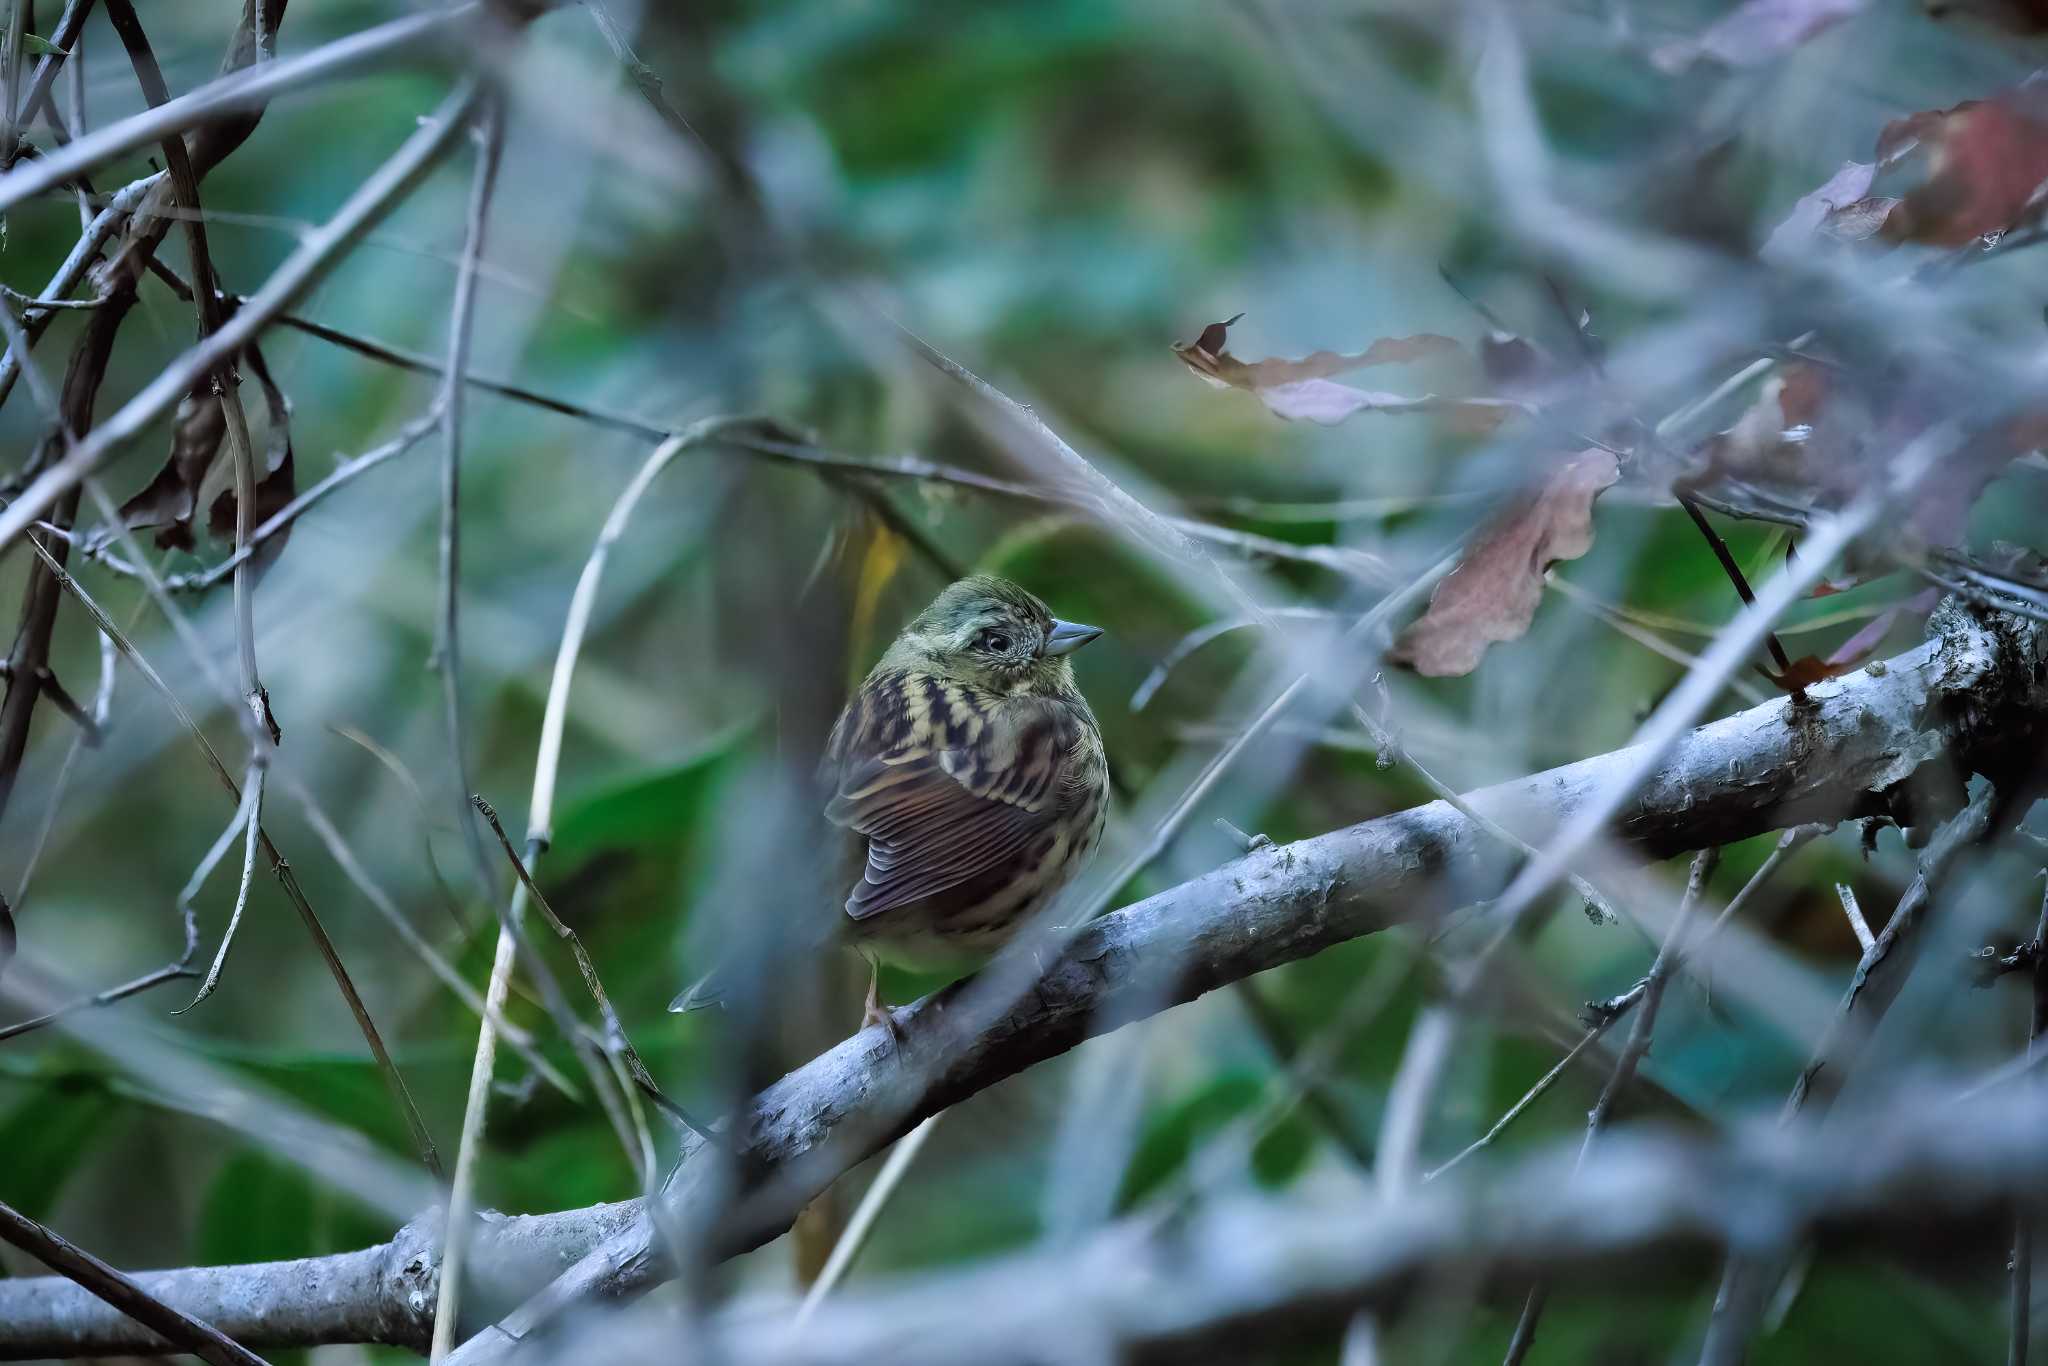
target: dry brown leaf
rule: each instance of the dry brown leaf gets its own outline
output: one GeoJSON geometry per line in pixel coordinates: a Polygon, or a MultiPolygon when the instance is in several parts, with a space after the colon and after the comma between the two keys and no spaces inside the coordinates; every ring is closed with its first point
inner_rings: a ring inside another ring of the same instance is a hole
{"type": "Polygon", "coordinates": [[[1469,546],[1456,569],[1437,586],[1423,615],[1402,632],[1387,658],[1430,677],[1463,676],[1476,667],[1489,644],[1516,639],[1527,631],[1540,601],[1545,573],[1552,564],[1584,555],[1594,542],[1591,515],[1594,499],[1620,477],[1615,457],[1606,450],[1588,449],[1563,462],[1535,494],[1525,497],[1485,529],[1469,546]]]}
{"type": "Polygon", "coordinates": [[[1889,164],[1912,155],[1924,159],[1925,179],[1890,210],[1882,228],[1886,239],[1954,247],[2009,229],[2037,208],[2037,194],[2048,177],[2048,84],[2030,83],[2008,89],[1986,100],[1965,102],[1949,109],[1916,113],[1886,126],[1877,146],[1880,161],[1889,164]]]}
{"type": "Polygon", "coordinates": [[[181,400],[176,411],[169,457],[149,485],[121,505],[120,516],[132,530],[156,529],[155,543],[162,548],[193,549],[191,522],[196,505],[196,492],[222,447],[226,424],[220,403],[211,390],[211,380],[201,380],[200,386],[181,400]]]}
{"type": "MultiPolygon", "coordinates": [[[[155,529],[158,547],[195,549],[194,520],[204,509],[208,531],[217,539],[231,543],[235,526],[233,463],[227,447],[225,413],[208,379],[181,401],[176,413],[170,456],[148,486],[122,504],[121,517],[132,530],[155,529]]],[[[252,347],[246,354],[265,398],[265,424],[257,430],[262,438],[252,526],[258,524],[290,503],[296,492],[295,466],[290,434],[290,403],[273,379],[259,351],[252,347]]],[[[258,570],[266,568],[283,548],[289,528],[266,540],[251,557],[258,570]]]]}
{"type": "Polygon", "coordinates": [[[1362,390],[1328,380],[1328,376],[1371,366],[1402,363],[1461,349],[1455,340],[1435,333],[1380,339],[1360,353],[1342,354],[1324,350],[1298,360],[1272,359],[1245,363],[1225,350],[1228,329],[1241,315],[1207,326],[1194,342],[1173,344],[1173,351],[1191,371],[1215,387],[1240,389],[1255,394],[1275,414],[1287,420],[1307,420],[1331,426],[1360,411],[1381,407],[1409,405],[1415,401],[1396,394],[1362,390]]]}

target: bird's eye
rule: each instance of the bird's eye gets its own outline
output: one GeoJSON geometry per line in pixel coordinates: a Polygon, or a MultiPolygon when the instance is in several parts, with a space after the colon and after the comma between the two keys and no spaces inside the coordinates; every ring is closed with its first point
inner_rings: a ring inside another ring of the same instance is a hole
{"type": "Polygon", "coordinates": [[[1009,636],[999,631],[984,631],[978,643],[983,650],[993,653],[1007,653],[1012,645],[1009,636]]]}

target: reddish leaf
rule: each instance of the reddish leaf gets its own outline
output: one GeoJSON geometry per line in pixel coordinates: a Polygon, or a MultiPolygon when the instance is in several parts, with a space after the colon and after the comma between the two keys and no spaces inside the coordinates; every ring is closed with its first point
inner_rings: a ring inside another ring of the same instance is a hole
{"type": "Polygon", "coordinates": [[[1782,690],[1789,693],[1798,691],[1839,675],[1852,666],[1845,664],[1835,664],[1813,655],[1808,655],[1792,661],[1782,675],[1757,665],[1758,672],[1782,690]]]}
{"type": "Polygon", "coordinates": [[[1401,633],[1388,658],[1429,677],[1462,676],[1476,667],[1489,644],[1515,639],[1527,631],[1540,600],[1544,576],[1551,564],[1583,556],[1594,541],[1591,514],[1593,500],[1620,477],[1615,457],[1604,450],[1588,449],[1557,466],[1543,486],[1499,517],[1471,543],[1457,568],[1438,585],[1424,614],[1401,633]]]}
{"type": "Polygon", "coordinates": [[[1890,211],[1883,228],[1886,239],[1957,247],[2011,228],[2036,207],[2036,195],[2048,175],[2048,85],[2029,83],[2009,89],[1987,100],[1965,102],[1946,110],[1921,112],[1887,125],[1877,143],[1880,160],[1888,164],[1913,155],[1925,160],[1925,178],[1890,211]]]}
{"type": "Polygon", "coordinates": [[[1328,380],[1328,376],[1364,367],[1401,363],[1460,349],[1456,341],[1433,333],[1377,340],[1363,352],[1346,355],[1322,350],[1299,360],[1273,359],[1247,363],[1225,351],[1228,329],[1240,316],[1207,326],[1193,343],[1175,343],[1173,350],[1190,370],[1215,387],[1240,389],[1255,394],[1275,414],[1287,420],[1307,420],[1331,426],[1360,411],[1412,402],[1400,395],[1362,390],[1328,380]]]}
{"type": "Polygon", "coordinates": [[[1861,10],[1863,0],[1747,0],[1694,39],[1667,44],[1651,53],[1651,61],[1667,74],[1681,71],[1704,58],[1732,67],[1756,66],[1784,54],[1827,28],[1861,10]]]}

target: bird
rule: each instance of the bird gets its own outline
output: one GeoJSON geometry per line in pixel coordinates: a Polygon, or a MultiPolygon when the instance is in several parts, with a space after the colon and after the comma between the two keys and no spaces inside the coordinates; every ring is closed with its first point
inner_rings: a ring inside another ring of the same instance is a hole
{"type": "MultiPolygon", "coordinates": [[[[1088,863],[1101,843],[1109,806],[1109,770],[1099,724],[1074,679],[1070,655],[1102,635],[1101,628],[1058,619],[1038,597],[1006,578],[975,574],[949,585],[905,627],[851,697],[832,728],[818,771],[828,820],[850,832],[857,864],[834,935],[862,951],[872,967],[862,1025],[896,1026],[879,995],[880,964],[885,961],[929,971],[967,970],[987,960],[1088,863]]],[[[680,1011],[716,1000],[715,972],[670,1005],[680,1011]]]]}

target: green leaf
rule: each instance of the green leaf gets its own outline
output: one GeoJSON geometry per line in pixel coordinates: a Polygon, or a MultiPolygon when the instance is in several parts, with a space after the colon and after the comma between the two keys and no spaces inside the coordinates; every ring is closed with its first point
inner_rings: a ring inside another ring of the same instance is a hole
{"type": "Polygon", "coordinates": [[[57,47],[45,39],[36,35],[24,33],[21,39],[21,49],[25,54],[37,56],[53,56],[66,57],[70,55],[68,51],[57,47]]]}
{"type": "Polygon", "coordinates": [[[198,1223],[196,1257],[200,1263],[216,1265],[317,1256],[373,1245],[390,1237],[388,1224],[298,1167],[255,1152],[241,1152],[230,1158],[216,1175],[204,1199],[198,1223]]]}
{"type": "Polygon", "coordinates": [[[555,871],[570,869],[606,851],[675,851],[691,832],[705,827],[716,796],[752,731],[742,727],[727,731],[679,763],[646,772],[573,797],[558,816],[545,867],[555,871]]]}
{"type": "MultiPolygon", "coordinates": [[[[1151,1118],[1126,1173],[1122,1205],[1129,1208],[1166,1184],[1185,1167],[1192,1154],[1211,1136],[1262,1106],[1266,1089],[1265,1076],[1245,1071],[1226,1071],[1151,1118]]],[[[1317,1138],[1297,1112],[1268,1127],[1252,1148],[1251,1163],[1252,1174],[1264,1185],[1279,1186],[1300,1173],[1313,1150],[1317,1138]]]]}
{"type": "Polygon", "coordinates": [[[52,1210],[63,1188],[82,1162],[115,1132],[118,1123],[116,1102],[106,1088],[89,1079],[67,1078],[43,1082],[0,1123],[0,1197],[31,1218],[43,1218],[52,1210]]]}

